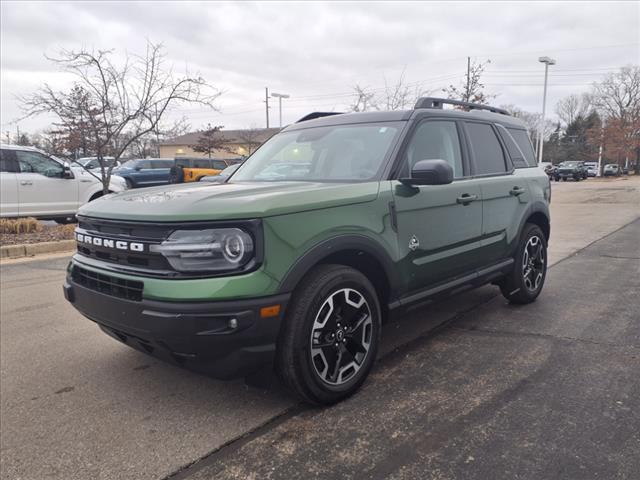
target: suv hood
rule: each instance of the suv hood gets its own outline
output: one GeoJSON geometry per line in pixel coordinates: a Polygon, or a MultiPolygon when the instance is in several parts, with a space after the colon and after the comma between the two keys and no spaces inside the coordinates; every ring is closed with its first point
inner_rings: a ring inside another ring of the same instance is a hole
{"type": "Polygon", "coordinates": [[[374,200],[378,195],[379,181],[363,183],[336,184],[305,182],[256,182],[215,184],[211,183],[195,183],[131,190],[96,200],[81,207],[78,214],[92,217],[127,220],[152,221],[224,220],[258,218],[366,202],[374,200]]]}

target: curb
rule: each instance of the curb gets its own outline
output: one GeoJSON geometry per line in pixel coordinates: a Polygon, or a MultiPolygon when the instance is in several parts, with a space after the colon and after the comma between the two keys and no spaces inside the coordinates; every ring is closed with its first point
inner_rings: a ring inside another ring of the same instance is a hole
{"type": "Polygon", "coordinates": [[[12,245],[0,246],[0,259],[12,259],[24,257],[29,257],[42,254],[72,251],[76,248],[76,240],[60,240],[62,241],[43,242],[32,244],[12,245]]]}

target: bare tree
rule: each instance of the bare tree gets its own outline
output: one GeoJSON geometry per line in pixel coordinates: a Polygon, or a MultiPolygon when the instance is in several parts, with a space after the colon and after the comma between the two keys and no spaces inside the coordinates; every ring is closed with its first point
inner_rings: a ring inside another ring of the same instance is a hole
{"type": "Polygon", "coordinates": [[[160,157],[160,143],[168,139],[174,138],[185,134],[189,132],[191,128],[185,116],[180,119],[169,123],[162,122],[158,124],[155,130],[137,138],[132,142],[128,152],[130,156],[137,158],[147,158],[153,156],[160,157]]]}
{"type": "Polygon", "coordinates": [[[356,112],[375,110],[384,110],[388,111],[412,108],[420,97],[425,93],[421,88],[420,84],[416,83],[407,83],[405,79],[405,73],[404,70],[395,82],[390,83],[386,77],[384,79],[384,87],[381,89],[372,89],[358,85],[354,86],[354,97],[353,102],[350,106],[350,110],[356,112]]]}
{"type": "Polygon", "coordinates": [[[123,63],[119,65],[112,61],[113,50],[85,50],[73,51],[63,50],[57,58],[49,58],[63,70],[75,76],[76,80],[75,86],[80,87],[87,96],[83,105],[74,105],[70,100],[70,94],[58,91],[46,84],[33,94],[22,98],[22,105],[26,117],[46,113],[54,113],[65,124],[66,113],[70,110],[87,121],[88,133],[95,145],[95,152],[100,164],[103,190],[106,194],[115,162],[105,162],[104,157],[109,155],[119,159],[137,139],[156,130],[161,121],[170,109],[180,103],[195,103],[215,108],[213,102],[221,94],[199,76],[189,74],[175,75],[172,68],[165,65],[165,54],[161,44],[155,44],[149,41],[144,55],[125,55],[123,63]]]}
{"type": "Polygon", "coordinates": [[[422,93],[418,84],[410,85],[405,80],[405,72],[403,71],[395,83],[389,84],[385,76],[385,85],[383,93],[378,99],[376,103],[382,106],[386,110],[401,110],[413,107],[422,93]]]}
{"type": "Polygon", "coordinates": [[[209,123],[206,128],[199,133],[201,133],[196,144],[191,147],[196,152],[207,154],[210,159],[212,155],[216,150],[227,150],[226,145],[227,141],[221,133],[223,126],[212,126],[209,123]]]}
{"type": "Polygon", "coordinates": [[[622,67],[619,72],[608,74],[603,81],[593,85],[592,93],[593,103],[596,108],[602,112],[603,116],[619,119],[627,118],[630,115],[636,115],[640,105],[640,66],[634,65],[630,66],[622,67]]]}
{"type": "Polygon", "coordinates": [[[489,95],[484,92],[485,85],[482,83],[481,78],[487,65],[491,63],[490,59],[482,63],[471,62],[469,59],[468,64],[467,72],[462,83],[458,86],[450,85],[442,91],[447,94],[449,99],[473,103],[485,104],[491,99],[496,95],[489,95]]]}
{"type": "Polygon", "coordinates": [[[375,94],[367,87],[363,87],[359,85],[356,85],[353,87],[354,91],[354,97],[353,102],[349,107],[351,111],[356,112],[363,112],[378,109],[375,100],[375,94]]]}
{"type": "Polygon", "coordinates": [[[635,171],[640,174],[640,66],[632,65],[621,68],[618,72],[609,74],[600,82],[593,85],[592,92],[593,104],[604,120],[601,132],[601,146],[607,146],[605,152],[615,157],[619,164],[623,159],[627,161],[635,155],[635,171]]]}
{"type": "Polygon", "coordinates": [[[241,131],[238,135],[239,140],[242,142],[243,146],[247,151],[247,156],[252,154],[262,143],[259,139],[262,130],[254,126],[248,128],[241,131]]]}
{"type": "Polygon", "coordinates": [[[574,94],[570,95],[557,102],[555,109],[557,115],[566,125],[570,125],[579,117],[585,117],[588,115],[591,108],[591,96],[587,93],[580,94],[582,95],[574,94]]]}

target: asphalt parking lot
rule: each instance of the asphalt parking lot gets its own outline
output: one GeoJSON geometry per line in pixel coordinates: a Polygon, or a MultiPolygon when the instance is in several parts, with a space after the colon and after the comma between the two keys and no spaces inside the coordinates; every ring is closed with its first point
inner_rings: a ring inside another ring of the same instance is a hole
{"type": "Polygon", "coordinates": [[[67,258],[63,257],[8,263],[1,266],[0,367],[0,470],[2,478],[40,479],[131,478],[396,478],[636,478],[640,466],[640,260],[640,178],[553,184],[551,267],[544,292],[535,304],[518,309],[507,305],[494,287],[485,287],[413,312],[384,326],[382,356],[363,391],[343,404],[322,411],[297,405],[276,386],[267,392],[247,387],[241,382],[220,382],[169,366],[116,343],[65,303],[60,290],[67,258]]]}

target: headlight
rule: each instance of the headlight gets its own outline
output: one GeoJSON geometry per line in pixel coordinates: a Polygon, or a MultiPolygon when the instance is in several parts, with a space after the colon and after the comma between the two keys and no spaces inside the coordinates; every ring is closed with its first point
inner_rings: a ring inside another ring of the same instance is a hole
{"type": "Polygon", "coordinates": [[[172,233],[165,241],[158,245],[150,245],[150,251],[162,254],[175,270],[183,272],[212,271],[224,271],[241,269],[254,257],[254,243],[251,235],[239,228],[218,228],[203,230],[179,230],[172,233]]]}

